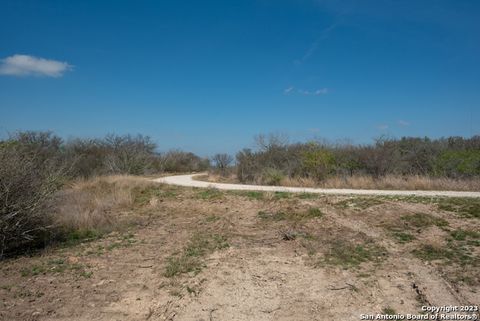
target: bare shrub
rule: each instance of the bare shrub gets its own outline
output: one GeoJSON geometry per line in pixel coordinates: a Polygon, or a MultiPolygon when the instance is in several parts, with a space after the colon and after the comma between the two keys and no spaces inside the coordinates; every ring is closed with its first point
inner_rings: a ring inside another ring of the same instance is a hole
{"type": "Polygon", "coordinates": [[[116,173],[137,175],[146,173],[150,171],[152,166],[152,156],[156,147],[149,137],[140,135],[135,136],[127,135],[123,136],[113,135],[108,135],[104,141],[105,146],[108,151],[105,160],[105,164],[106,168],[109,173],[116,173]]]}
{"type": "Polygon", "coordinates": [[[0,258],[6,253],[14,252],[26,247],[35,246],[39,243],[45,242],[52,227],[52,222],[50,214],[52,196],[61,185],[63,178],[63,170],[57,167],[54,161],[49,159],[48,150],[41,145],[34,144],[31,149],[27,149],[27,143],[20,143],[16,141],[0,142],[0,258]]]}
{"type": "Polygon", "coordinates": [[[209,167],[209,160],[205,158],[201,158],[193,153],[176,150],[172,150],[168,152],[160,155],[159,155],[156,161],[157,163],[157,167],[160,171],[173,172],[194,172],[207,170],[209,167]]]}
{"type": "Polygon", "coordinates": [[[227,154],[223,153],[224,154],[216,154],[212,157],[212,161],[214,164],[215,169],[221,174],[226,176],[228,167],[232,164],[233,160],[234,160],[233,157],[227,154]]]}
{"type": "Polygon", "coordinates": [[[257,150],[245,149],[236,154],[236,170],[239,181],[245,183],[264,183],[268,172],[272,169],[281,172],[285,177],[280,180],[289,183],[300,180],[308,179],[307,185],[312,185],[312,179],[316,186],[331,185],[334,180],[336,185],[349,186],[362,182],[369,186],[394,186],[398,188],[422,186],[428,189],[436,188],[445,189],[441,186],[452,186],[452,189],[462,189],[466,186],[475,186],[474,182],[480,177],[480,136],[474,136],[470,138],[453,137],[436,139],[408,137],[397,139],[383,137],[378,138],[370,145],[353,145],[349,143],[330,144],[324,141],[291,144],[282,136],[272,135],[268,136],[260,135],[255,138],[257,150]],[[441,180],[446,177],[453,179],[461,179],[462,183],[450,179],[448,183],[441,180]]]}

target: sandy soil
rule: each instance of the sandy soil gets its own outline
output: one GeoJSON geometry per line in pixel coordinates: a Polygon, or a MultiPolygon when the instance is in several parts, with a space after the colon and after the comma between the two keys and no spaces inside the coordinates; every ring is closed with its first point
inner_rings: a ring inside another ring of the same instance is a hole
{"type": "Polygon", "coordinates": [[[0,320],[269,320],[360,320],[360,314],[376,314],[388,309],[397,313],[419,313],[422,305],[466,305],[480,302],[480,270],[478,266],[479,247],[471,247],[471,256],[475,263],[465,267],[449,261],[420,259],[411,252],[426,244],[444,246],[450,232],[462,229],[480,233],[478,219],[460,217],[457,213],[440,211],[435,203],[366,199],[337,196],[313,195],[256,194],[241,192],[225,192],[159,185],[159,191],[146,205],[127,209],[122,215],[138,216],[138,224],[99,239],[73,246],[55,246],[31,257],[20,257],[0,262],[0,320]],[[228,240],[228,246],[202,254],[202,270],[167,277],[165,271],[172,257],[179,256],[197,232],[207,236],[222,235],[228,240]],[[359,264],[343,265],[350,257],[333,257],[334,246],[343,242],[357,246],[373,244],[377,250],[359,264]],[[420,212],[446,224],[408,225],[404,218],[420,212]],[[416,238],[404,244],[392,236],[393,229],[400,226],[416,238]],[[313,208],[322,213],[311,217],[288,213],[306,213],[313,208]],[[329,263],[324,259],[330,255],[335,261],[329,263]]]}
{"type": "Polygon", "coordinates": [[[445,197],[480,197],[480,192],[452,191],[426,191],[416,190],[412,191],[402,190],[374,190],[352,189],[328,189],[318,188],[296,187],[272,186],[234,184],[207,182],[193,179],[194,176],[204,175],[207,173],[201,173],[199,174],[179,175],[162,177],[152,180],[154,181],[173,185],[204,188],[215,188],[223,190],[235,190],[266,191],[275,192],[273,191],[296,193],[311,193],[337,195],[371,195],[394,196],[411,196],[434,197],[440,196],[445,197]]]}

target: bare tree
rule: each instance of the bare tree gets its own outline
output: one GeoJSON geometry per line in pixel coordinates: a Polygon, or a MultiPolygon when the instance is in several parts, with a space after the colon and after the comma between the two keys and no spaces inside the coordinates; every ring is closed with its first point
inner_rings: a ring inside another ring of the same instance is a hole
{"type": "Polygon", "coordinates": [[[218,169],[222,174],[223,175],[226,173],[227,169],[231,164],[233,162],[233,158],[230,154],[220,153],[222,154],[217,154],[212,157],[212,160],[216,169],[218,169]]]}

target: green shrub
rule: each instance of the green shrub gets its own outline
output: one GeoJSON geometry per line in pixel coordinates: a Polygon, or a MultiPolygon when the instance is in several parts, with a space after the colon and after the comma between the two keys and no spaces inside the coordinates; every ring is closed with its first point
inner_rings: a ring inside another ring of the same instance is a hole
{"type": "Polygon", "coordinates": [[[264,184],[271,185],[279,185],[282,180],[283,180],[285,176],[282,171],[272,168],[266,168],[262,176],[262,181],[264,184]]]}
{"type": "Polygon", "coordinates": [[[437,175],[443,176],[444,175],[453,177],[457,177],[462,176],[467,177],[480,175],[480,150],[466,150],[454,151],[450,150],[448,151],[444,151],[437,159],[435,168],[437,175]]]}

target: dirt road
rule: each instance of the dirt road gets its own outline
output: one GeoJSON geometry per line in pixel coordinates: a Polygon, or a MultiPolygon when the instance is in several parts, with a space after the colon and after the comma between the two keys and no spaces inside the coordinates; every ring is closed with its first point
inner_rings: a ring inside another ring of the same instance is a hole
{"type": "Polygon", "coordinates": [[[469,197],[480,198],[480,192],[450,191],[430,191],[414,190],[410,191],[404,190],[374,190],[352,189],[331,189],[315,188],[293,187],[272,186],[252,185],[234,184],[216,183],[194,180],[193,177],[196,176],[205,175],[205,173],[200,174],[178,175],[174,176],[162,177],[153,181],[174,185],[191,187],[210,188],[216,188],[222,190],[264,191],[277,192],[308,193],[339,195],[367,195],[390,196],[402,196],[451,197],[469,197]]]}

